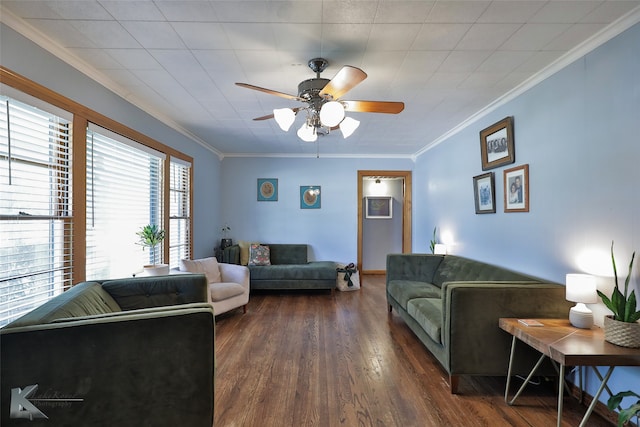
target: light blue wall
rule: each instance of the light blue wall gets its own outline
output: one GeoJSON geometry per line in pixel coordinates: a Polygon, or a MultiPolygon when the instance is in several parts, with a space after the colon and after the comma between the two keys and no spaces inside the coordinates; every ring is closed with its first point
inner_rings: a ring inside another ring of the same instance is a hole
{"type": "MultiPolygon", "coordinates": [[[[599,274],[599,288],[609,291],[612,283],[609,248],[614,239],[619,272],[625,276],[632,252],[640,248],[640,71],[640,24],[628,30],[459,133],[417,158],[413,182],[427,185],[414,185],[414,251],[426,251],[434,225],[452,253],[497,264],[563,283],[566,273],[581,272],[599,274]],[[482,173],[480,156],[479,131],[506,116],[514,116],[516,163],[492,170],[496,175],[497,214],[475,215],[472,177],[482,173]],[[530,164],[530,213],[503,213],[503,170],[522,164],[530,164]]],[[[640,368],[619,370],[612,383],[618,391],[630,388],[640,391],[640,368]]],[[[604,308],[594,307],[597,322],[601,325],[604,308]]],[[[637,293],[640,269],[635,266],[633,282],[637,293]]],[[[592,396],[594,382],[591,377],[589,386],[592,396]]]]}
{"type": "Polygon", "coordinates": [[[357,254],[357,170],[413,170],[413,162],[409,159],[361,159],[321,158],[257,158],[229,157],[222,160],[222,173],[224,180],[221,196],[222,218],[233,229],[230,234],[234,241],[243,240],[270,243],[308,243],[311,247],[310,260],[332,260],[345,263],[356,262],[357,254]],[[299,188],[305,185],[321,185],[321,209],[300,209],[299,188]],[[257,178],[278,178],[278,202],[257,202],[257,178]]]}
{"type": "Polygon", "coordinates": [[[194,235],[194,257],[213,256],[215,241],[218,237],[216,226],[219,221],[219,205],[217,201],[220,179],[220,161],[216,155],[145,113],[49,53],[3,24],[0,24],[0,59],[2,65],[50,89],[136,130],[164,144],[172,147],[194,158],[194,235]]]}

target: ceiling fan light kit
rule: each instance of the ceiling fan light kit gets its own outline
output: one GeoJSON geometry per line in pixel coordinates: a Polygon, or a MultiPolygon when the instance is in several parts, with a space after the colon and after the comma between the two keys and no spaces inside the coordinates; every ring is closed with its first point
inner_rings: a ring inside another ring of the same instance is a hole
{"type": "Polygon", "coordinates": [[[287,132],[295,120],[295,114],[293,110],[289,108],[283,108],[279,109],[273,109],[274,117],[280,128],[284,131],[287,132]]]}
{"type": "Polygon", "coordinates": [[[298,137],[304,141],[307,142],[315,142],[317,139],[318,135],[315,131],[314,127],[309,125],[306,121],[299,129],[297,132],[298,137]]]}
{"type": "Polygon", "coordinates": [[[343,135],[344,139],[348,138],[359,126],[361,122],[350,117],[345,117],[343,121],[340,123],[339,127],[343,135]]]}
{"type": "Polygon", "coordinates": [[[321,58],[313,58],[308,63],[309,68],[316,73],[316,78],[308,79],[299,83],[297,96],[275,91],[244,83],[235,83],[239,86],[306,103],[305,107],[273,109],[273,114],[256,118],[253,120],[264,120],[273,118],[284,132],[288,131],[294,122],[298,111],[305,110],[307,116],[305,121],[297,132],[299,138],[307,142],[315,142],[319,135],[327,135],[332,130],[339,128],[346,139],[359,127],[360,121],[345,116],[345,111],[396,114],[404,110],[404,103],[400,102],[380,101],[350,101],[340,100],[341,96],[363,81],[367,77],[366,73],[358,68],[350,66],[343,66],[333,79],[329,80],[320,77],[320,73],[328,66],[328,60],[321,58]]]}

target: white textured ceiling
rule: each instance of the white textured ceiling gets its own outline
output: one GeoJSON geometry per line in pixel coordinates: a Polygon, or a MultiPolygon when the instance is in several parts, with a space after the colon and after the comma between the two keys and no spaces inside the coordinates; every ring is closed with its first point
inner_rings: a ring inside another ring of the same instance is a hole
{"type": "Polygon", "coordinates": [[[582,48],[638,15],[640,1],[607,0],[429,1],[331,1],[327,0],[261,1],[176,1],[154,0],[76,1],[0,0],[2,21],[39,43],[142,108],[224,155],[257,153],[295,155],[316,154],[368,156],[409,156],[417,153],[522,84],[534,80],[546,68],[582,48]],[[352,137],[343,139],[339,130],[319,139],[319,145],[300,141],[294,133],[304,120],[300,116],[287,134],[272,120],[253,122],[252,118],[270,114],[273,108],[296,107],[301,103],[235,86],[238,81],[296,95],[298,82],[316,76],[307,66],[309,58],[324,57],[330,62],[322,77],[331,78],[344,64],[359,67],[369,76],[342,99],[404,101],[405,109],[401,114],[347,113],[362,122],[352,137]]]}

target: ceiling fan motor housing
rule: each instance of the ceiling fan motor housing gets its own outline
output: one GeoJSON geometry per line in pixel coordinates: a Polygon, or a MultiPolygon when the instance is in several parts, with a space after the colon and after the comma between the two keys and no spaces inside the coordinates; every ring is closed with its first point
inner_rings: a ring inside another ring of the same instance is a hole
{"type": "Polygon", "coordinates": [[[329,83],[330,79],[320,78],[313,78],[302,81],[298,86],[298,96],[306,101],[311,101],[315,98],[320,98],[319,95],[320,91],[329,83]]]}

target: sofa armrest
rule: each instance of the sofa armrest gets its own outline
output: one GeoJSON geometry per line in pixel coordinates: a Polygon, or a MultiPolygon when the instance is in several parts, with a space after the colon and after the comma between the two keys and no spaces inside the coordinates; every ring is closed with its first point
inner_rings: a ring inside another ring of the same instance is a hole
{"type": "Polygon", "coordinates": [[[224,263],[235,264],[240,265],[240,248],[238,244],[229,246],[223,249],[222,254],[222,262],[224,263]]]}
{"type": "Polygon", "coordinates": [[[240,265],[223,263],[219,263],[219,269],[221,274],[221,278],[223,282],[237,283],[246,286],[249,290],[250,278],[250,271],[248,267],[240,265]]]}
{"type": "MultiPolygon", "coordinates": [[[[209,427],[213,424],[214,380],[214,317],[212,307],[202,307],[170,310],[145,314],[125,313],[117,316],[12,328],[0,331],[0,344],[2,351],[0,357],[0,404],[7,409],[11,407],[12,389],[22,389],[35,384],[37,388],[30,399],[53,397],[73,400],[53,403],[32,400],[33,405],[48,417],[47,421],[53,425],[183,425],[209,427]]],[[[10,419],[10,410],[2,410],[0,424],[9,426],[20,420],[10,419]]]]}
{"type": "Polygon", "coordinates": [[[113,318],[124,316],[139,315],[153,313],[161,314],[164,312],[175,310],[181,310],[199,308],[206,308],[210,307],[210,303],[194,303],[190,304],[184,304],[172,306],[151,307],[149,308],[101,314],[82,316],[59,318],[55,319],[50,323],[71,322],[79,322],[87,320],[97,320],[113,318]]]}
{"type": "Polygon", "coordinates": [[[449,348],[451,374],[499,375],[501,371],[506,375],[511,337],[499,328],[498,319],[502,317],[516,317],[563,318],[567,316],[571,304],[565,300],[565,286],[552,283],[530,282],[447,282],[442,285],[443,315],[443,344],[449,348]]]}
{"type": "Polygon", "coordinates": [[[444,255],[416,254],[388,254],[386,265],[386,284],[393,280],[401,280],[420,281],[432,283],[435,272],[442,261],[444,255]]]}

